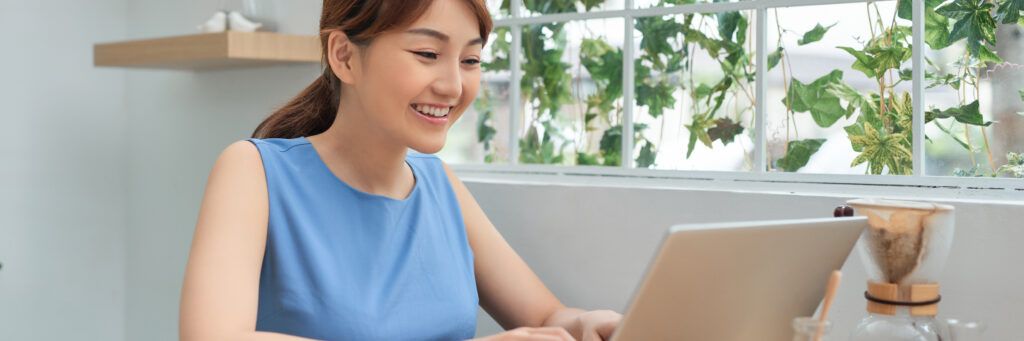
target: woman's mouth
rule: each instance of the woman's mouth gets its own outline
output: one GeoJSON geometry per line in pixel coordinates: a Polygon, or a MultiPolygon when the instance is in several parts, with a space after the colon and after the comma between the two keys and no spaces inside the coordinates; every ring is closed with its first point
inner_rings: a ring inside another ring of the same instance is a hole
{"type": "Polygon", "coordinates": [[[430,123],[443,125],[447,123],[449,113],[453,107],[449,106],[441,106],[421,104],[412,104],[409,108],[430,123]]]}

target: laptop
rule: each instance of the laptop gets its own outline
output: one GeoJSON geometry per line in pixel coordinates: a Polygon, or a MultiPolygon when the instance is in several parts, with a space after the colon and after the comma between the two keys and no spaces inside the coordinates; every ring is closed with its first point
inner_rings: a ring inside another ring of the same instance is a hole
{"type": "Polygon", "coordinates": [[[670,228],[634,293],[622,321],[612,336],[611,341],[656,340],[691,341],[792,340],[792,319],[801,316],[812,316],[822,298],[831,272],[841,268],[867,223],[866,217],[835,218],[680,225],[670,228]]]}

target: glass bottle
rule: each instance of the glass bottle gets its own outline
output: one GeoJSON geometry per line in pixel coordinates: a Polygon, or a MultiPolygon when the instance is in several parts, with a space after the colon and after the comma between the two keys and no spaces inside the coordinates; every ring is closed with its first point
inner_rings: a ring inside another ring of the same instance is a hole
{"type": "Polygon", "coordinates": [[[911,316],[906,308],[902,308],[894,315],[889,315],[870,313],[861,321],[851,334],[850,341],[937,341],[950,340],[939,322],[933,316],[911,316]]]}
{"type": "Polygon", "coordinates": [[[988,327],[984,323],[977,321],[966,321],[955,319],[946,319],[945,321],[952,341],[982,341],[982,335],[988,327]]]}

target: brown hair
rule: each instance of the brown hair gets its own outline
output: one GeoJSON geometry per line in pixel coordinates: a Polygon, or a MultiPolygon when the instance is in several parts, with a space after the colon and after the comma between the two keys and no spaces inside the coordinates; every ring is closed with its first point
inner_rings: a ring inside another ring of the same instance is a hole
{"type": "MultiPolygon", "coordinates": [[[[341,29],[355,45],[366,46],[377,36],[390,29],[403,27],[409,25],[423,14],[432,3],[432,0],[324,0],[320,26],[323,73],[296,96],[259,124],[253,133],[253,138],[292,138],[318,134],[330,127],[336,116],[340,99],[341,82],[333,72],[327,62],[328,39],[330,32],[341,29]]],[[[487,39],[492,27],[491,18],[482,0],[466,0],[478,20],[481,37],[487,39]]]]}

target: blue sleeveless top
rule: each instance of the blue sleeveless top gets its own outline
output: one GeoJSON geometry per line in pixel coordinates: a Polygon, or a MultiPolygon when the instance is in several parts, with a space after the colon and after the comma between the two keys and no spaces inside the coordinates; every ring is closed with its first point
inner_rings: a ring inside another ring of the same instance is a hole
{"type": "Polygon", "coordinates": [[[472,250],[468,243],[460,207],[440,161],[436,156],[409,151],[405,157],[415,176],[415,185],[408,197],[402,200],[363,192],[351,187],[333,174],[305,137],[290,139],[249,139],[259,150],[265,171],[269,201],[269,218],[266,247],[260,278],[256,330],[282,333],[310,338],[332,340],[462,340],[475,337],[478,301],[472,250]]]}

